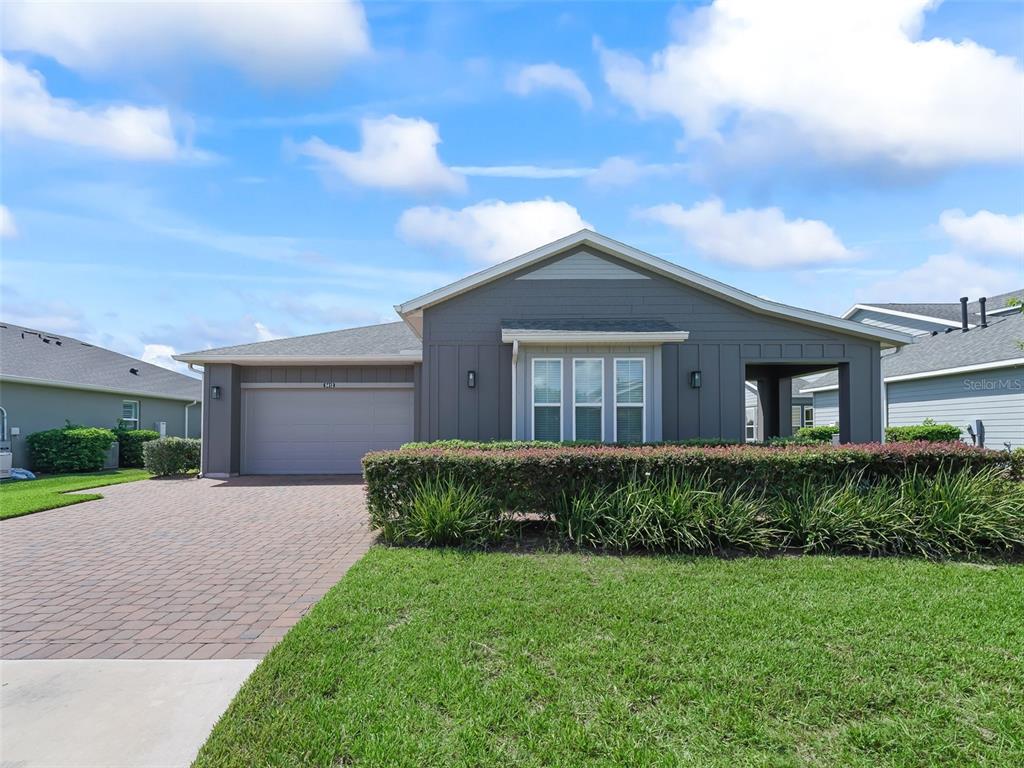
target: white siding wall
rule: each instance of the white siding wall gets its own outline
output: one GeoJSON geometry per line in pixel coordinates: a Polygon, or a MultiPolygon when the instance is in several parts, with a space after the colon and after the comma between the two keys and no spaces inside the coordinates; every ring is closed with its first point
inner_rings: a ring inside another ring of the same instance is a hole
{"type": "Polygon", "coordinates": [[[839,425],[839,413],[838,390],[819,392],[813,393],[814,419],[815,426],[839,425]]]}
{"type": "MultiPolygon", "coordinates": [[[[888,426],[899,426],[920,424],[927,418],[960,426],[962,430],[977,419],[983,420],[986,432],[986,447],[1001,449],[1004,442],[1010,442],[1013,447],[1024,447],[1024,367],[890,383],[888,385],[888,426]]],[[[963,430],[963,437],[970,443],[970,437],[963,430]]]]}

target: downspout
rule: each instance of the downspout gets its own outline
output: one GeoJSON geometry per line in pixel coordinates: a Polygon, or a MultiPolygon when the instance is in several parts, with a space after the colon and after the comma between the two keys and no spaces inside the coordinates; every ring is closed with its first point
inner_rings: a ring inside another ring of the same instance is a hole
{"type": "Polygon", "coordinates": [[[196,399],[184,406],[185,411],[184,436],[187,439],[189,436],[189,408],[199,403],[196,399]]]}
{"type": "MultiPolygon", "coordinates": [[[[200,445],[200,463],[198,477],[203,477],[205,464],[205,446],[204,431],[202,427],[202,419],[207,418],[206,392],[205,367],[198,371],[194,363],[188,363],[188,369],[193,372],[197,372],[202,373],[201,406],[200,445]]],[[[186,406],[186,438],[187,436],[187,422],[188,406],[186,406]]],[[[194,400],[191,405],[195,404],[194,400]]]]}
{"type": "Polygon", "coordinates": [[[512,416],[511,435],[512,441],[516,440],[517,414],[517,409],[516,405],[517,401],[516,389],[517,381],[517,364],[519,352],[519,341],[514,339],[512,347],[512,364],[511,368],[512,376],[512,386],[511,390],[512,402],[511,412],[512,416]]]}

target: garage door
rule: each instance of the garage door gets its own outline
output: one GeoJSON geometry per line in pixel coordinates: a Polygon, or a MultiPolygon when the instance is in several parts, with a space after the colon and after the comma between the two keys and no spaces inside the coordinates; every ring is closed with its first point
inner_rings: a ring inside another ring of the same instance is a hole
{"type": "Polygon", "coordinates": [[[242,443],[242,474],[345,474],[361,472],[361,457],[369,451],[395,448],[413,439],[413,392],[412,388],[394,389],[247,389],[243,390],[242,443]]]}

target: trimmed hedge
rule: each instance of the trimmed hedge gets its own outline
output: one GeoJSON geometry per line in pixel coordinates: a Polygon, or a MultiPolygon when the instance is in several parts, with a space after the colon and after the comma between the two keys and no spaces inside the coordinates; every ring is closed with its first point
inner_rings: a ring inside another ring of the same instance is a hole
{"type": "Polygon", "coordinates": [[[199,469],[201,440],[192,438],[165,437],[143,443],[144,467],[155,476],[179,475],[199,469]]]}
{"type": "Polygon", "coordinates": [[[797,496],[807,480],[838,483],[856,475],[868,483],[913,471],[933,476],[940,468],[977,470],[992,466],[1009,471],[1011,459],[1008,453],[980,449],[957,443],[868,444],[836,447],[825,444],[772,446],[746,445],[691,447],[665,445],[636,447],[610,446],[542,447],[520,444],[502,449],[479,447],[467,448],[410,446],[398,451],[370,453],[363,460],[370,512],[376,524],[401,510],[411,497],[414,485],[423,479],[444,477],[479,486],[511,512],[550,514],[565,494],[576,495],[585,487],[615,488],[633,477],[672,477],[703,476],[727,490],[745,485],[789,497],[797,496]]]}
{"type": "Polygon", "coordinates": [[[99,428],[69,425],[62,428],[43,431],[30,434],[26,439],[33,465],[36,470],[44,472],[80,472],[97,471],[103,468],[106,457],[111,445],[117,439],[111,430],[99,428]]]}
{"type": "Polygon", "coordinates": [[[588,446],[478,448],[420,447],[365,456],[364,465],[371,522],[389,543],[484,546],[507,532],[511,517],[525,513],[542,514],[561,538],[575,544],[623,551],[634,549],[677,552],[760,551],[782,547],[821,552],[858,552],[868,554],[913,554],[942,557],[982,552],[1003,553],[1024,550],[1024,489],[1013,469],[1021,457],[955,443],[942,444],[738,446],[701,448],[588,446]]]}
{"type": "MultiPolygon", "coordinates": [[[[446,439],[430,442],[411,442],[403,444],[399,449],[403,451],[413,451],[425,449],[440,450],[510,451],[531,448],[551,449],[556,448],[602,447],[609,445],[601,442],[575,441],[512,441],[508,440],[474,441],[455,439],[446,439]]],[[[663,441],[647,443],[631,443],[628,447],[662,447],[666,446],[689,447],[702,447],[744,445],[744,442],[712,438],[696,438],[680,441],[663,441]]]]}
{"type": "Polygon", "coordinates": [[[123,468],[138,468],[144,466],[143,445],[148,441],[159,439],[160,433],[153,430],[131,429],[118,428],[114,432],[119,445],[119,466],[123,468]]]}
{"type": "Polygon", "coordinates": [[[960,427],[950,424],[925,423],[920,425],[887,427],[885,431],[886,441],[891,442],[913,442],[917,441],[938,442],[959,441],[961,437],[960,427]]]}

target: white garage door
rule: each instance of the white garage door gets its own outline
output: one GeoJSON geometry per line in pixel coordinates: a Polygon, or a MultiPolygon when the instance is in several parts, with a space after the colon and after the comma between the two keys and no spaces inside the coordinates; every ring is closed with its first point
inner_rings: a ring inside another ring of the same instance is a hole
{"type": "Polygon", "coordinates": [[[413,389],[339,389],[243,389],[242,444],[242,474],[348,474],[361,472],[361,458],[369,451],[395,448],[413,439],[413,389]]]}

